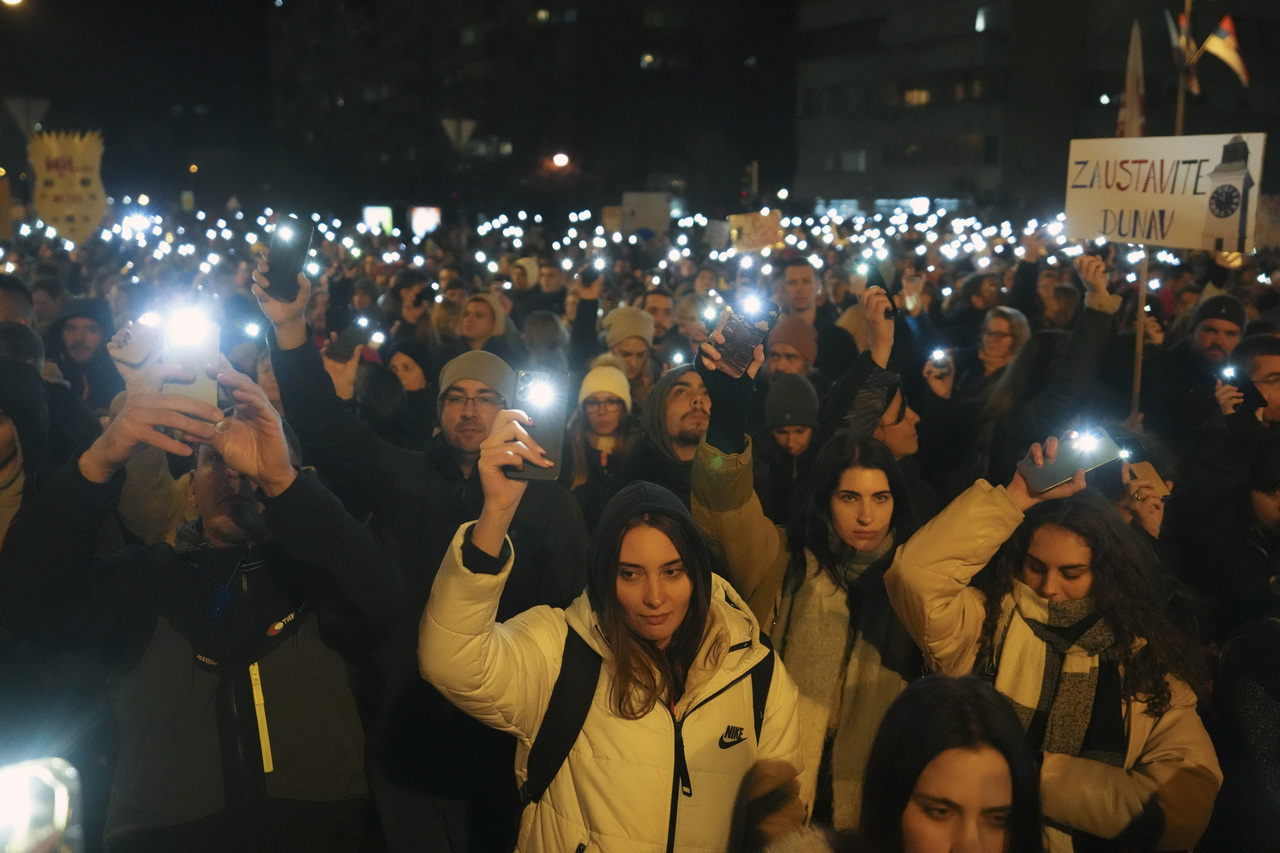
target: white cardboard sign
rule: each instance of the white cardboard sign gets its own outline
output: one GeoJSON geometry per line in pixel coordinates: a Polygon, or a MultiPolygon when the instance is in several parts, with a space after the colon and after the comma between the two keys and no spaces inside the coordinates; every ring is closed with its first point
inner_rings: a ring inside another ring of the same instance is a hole
{"type": "Polygon", "coordinates": [[[1088,139],[1071,141],[1066,196],[1066,235],[1073,239],[1105,238],[1110,241],[1178,248],[1249,252],[1254,249],[1265,133],[1191,136],[1088,139]]]}

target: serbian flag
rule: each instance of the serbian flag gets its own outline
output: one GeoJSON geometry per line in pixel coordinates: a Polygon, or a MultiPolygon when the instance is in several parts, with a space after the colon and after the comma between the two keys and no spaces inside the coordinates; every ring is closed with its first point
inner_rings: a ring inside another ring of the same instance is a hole
{"type": "Polygon", "coordinates": [[[1116,137],[1145,137],[1145,90],[1140,29],[1136,19],[1132,27],[1124,89],[1118,116],[1116,137]]]}
{"type": "Polygon", "coordinates": [[[1234,71],[1245,88],[1249,85],[1248,74],[1240,54],[1234,23],[1229,15],[1223,17],[1215,31],[1203,42],[1202,49],[1218,57],[1234,71]]]}

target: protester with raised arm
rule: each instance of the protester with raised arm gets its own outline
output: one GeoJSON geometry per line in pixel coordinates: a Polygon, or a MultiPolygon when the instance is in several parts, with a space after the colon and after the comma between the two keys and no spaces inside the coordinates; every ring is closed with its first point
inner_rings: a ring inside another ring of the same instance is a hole
{"type": "Polygon", "coordinates": [[[55,646],[94,649],[112,662],[121,675],[116,711],[121,743],[105,833],[108,851],[365,850],[372,841],[362,730],[351,685],[350,666],[359,650],[384,631],[404,588],[386,550],[311,476],[298,473],[279,418],[261,389],[222,360],[216,378],[235,398],[234,413],[160,389],[165,380],[190,379],[188,370],[165,364],[149,374],[102,436],[76,460],[63,467],[24,511],[7,539],[0,564],[0,593],[9,627],[55,646]],[[189,491],[200,517],[179,534],[179,544],[128,548],[103,559],[93,557],[100,528],[109,520],[129,459],[146,447],[198,459],[189,491]]]}
{"type": "MultiPolygon", "coordinates": [[[[381,438],[343,407],[314,347],[307,347],[301,314],[310,285],[301,276],[299,296],[289,304],[269,298],[269,269],[264,262],[255,276],[255,292],[276,330],[270,347],[285,409],[306,450],[342,500],[371,510],[370,525],[397,559],[408,580],[408,594],[394,613],[395,628],[372,658],[374,677],[366,701],[374,792],[391,851],[427,849],[486,852],[507,844],[514,833],[520,807],[511,771],[515,740],[468,720],[419,677],[415,663],[416,627],[438,568],[458,525],[478,517],[484,499],[475,467],[498,412],[514,400],[515,374],[499,357],[487,352],[469,352],[448,362],[439,373],[437,404],[441,432],[432,451],[404,451],[381,438]]],[[[567,606],[585,585],[586,534],[580,512],[571,494],[554,482],[532,485],[531,499],[513,522],[521,548],[499,610],[502,619],[540,604],[567,606]]]]}
{"type": "MultiPolygon", "coordinates": [[[[932,669],[951,675],[974,673],[988,679],[1014,706],[1041,761],[1041,787],[1050,853],[1067,852],[1109,840],[1120,849],[1188,850],[1206,828],[1222,778],[1213,746],[1196,711],[1196,697],[1188,683],[1201,683],[1199,653],[1165,616],[1164,588],[1155,557],[1104,498],[1085,489],[1084,473],[1044,493],[1035,493],[1019,470],[1005,488],[980,480],[902,546],[885,578],[890,600],[932,669]]],[[[1031,464],[1039,466],[1057,459],[1058,439],[1050,438],[1044,446],[1031,445],[1031,464]]]]}
{"type": "MultiPolygon", "coordinates": [[[[565,610],[541,606],[498,623],[498,603],[520,545],[507,535],[528,485],[506,476],[505,468],[550,464],[525,427],[530,417],[521,411],[500,412],[477,464],[485,498],[478,522],[460,526],[440,568],[420,628],[419,659],[423,675],[470,715],[518,738],[517,777],[530,785],[529,746],[560,723],[549,708],[576,643],[600,661],[586,712],[572,746],[545,788],[523,811],[518,849],[728,851],[736,800],[745,777],[760,761],[776,764],[778,799],[794,799],[793,780],[799,760],[794,686],[764,641],[747,605],[713,570],[708,546],[682,503],[672,493],[647,481],[629,484],[608,503],[593,534],[586,591],[565,610]],[[756,667],[773,666],[768,680],[751,677],[756,667]]],[[[804,819],[797,802],[788,812],[793,827],[804,819]]]]}
{"type": "MultiPolygon", "coordinates": [[[[754,376],[764,359],[759,346],[755,362],[736,380],[700,359],[700,368],[713,402],[711,424],[695,458],[692,477],[694,515],[703,531],[724,549],[728,573],[774,642],[800,690],[801,753],[804,765],[800,791],[815,821],[843,830],[858,826],[862,777],[875,729],[887,708],[921,669],[919,654],[890,606],[882,580],[896,546],[915,530],[906,486],[890,449],[870,436],[880,403],[873,406],[868,426],[861,434],[847,429],[836,433],[820,451],[808,486],[787,530],[770,524],[753,489],[753,445],[745,434],[746,413],[754,376]]],[[[884,322],[888,298],[881,289],[868,290],[869,313],[884,322]]],[[[887,361],[888,339],[882,334],[872,352],[887,361]]],[[[715,333],[703,353],[714,354],[715,333]]]]}

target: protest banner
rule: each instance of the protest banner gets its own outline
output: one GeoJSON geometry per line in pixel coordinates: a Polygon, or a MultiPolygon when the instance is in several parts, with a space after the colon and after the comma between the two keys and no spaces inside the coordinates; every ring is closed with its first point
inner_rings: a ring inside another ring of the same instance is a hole
{"type": "Polygon", "coordinates": [[[781,224],[781,211],[774,209],[767,212],[758,212],[730,215],[729,224],[733,246],[737,252],[752,252],[781,244],[783,239],[781,224]]]}
{"type": "Polygon", "coordinates": [[[33,203],[37,214],[62,237],[79,245],[91,237],[101,222],[107,207],[105,193],[100,176],[103,142],[99,132],[83,133],[47,132],[32,135],[29,141],[28,154],[34,177],[33,203]]]}
{"type": "Polygon", "coordinates": [[[1265,134],[1122,138],[1072,140],[1068,167],[1066,199],[1066,236],[1085,240],[1103,237],[1110,241],[1177,248],[1253,252],[1265,134]]]}

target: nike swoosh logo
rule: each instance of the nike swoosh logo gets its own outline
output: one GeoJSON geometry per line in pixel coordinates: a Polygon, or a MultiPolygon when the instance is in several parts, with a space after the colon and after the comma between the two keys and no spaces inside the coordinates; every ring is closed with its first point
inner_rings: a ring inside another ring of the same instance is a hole
{"type": "Polygon", "coordinates": [[[740,735],[733,739],[729,739],[726,735],[722,735],[719,741],[719,747],[722,749],[727,749],[732,747],[745,740],[745,735],[740,735]]]}

